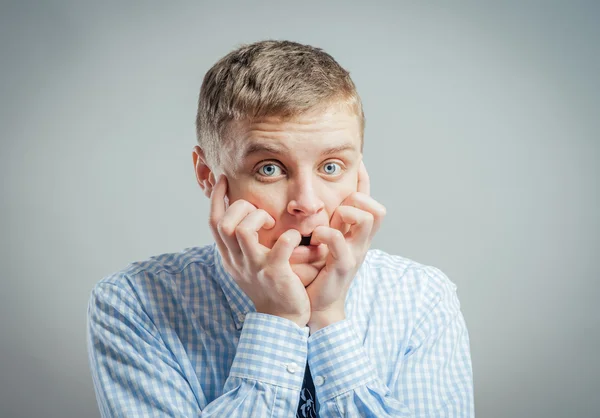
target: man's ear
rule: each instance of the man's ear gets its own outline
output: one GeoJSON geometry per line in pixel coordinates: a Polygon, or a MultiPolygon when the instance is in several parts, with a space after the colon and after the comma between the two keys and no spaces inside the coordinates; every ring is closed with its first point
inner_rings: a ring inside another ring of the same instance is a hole
{"type": "Polygon", "coordinates": [[[203,151],[199,146],[195,146],[192,153],[193,161],[194,168],[198,184],[208,198],[210,198],[213,188],[216,183],[215,177],[213,172],[208,164],[207,160],[203,151]]]}

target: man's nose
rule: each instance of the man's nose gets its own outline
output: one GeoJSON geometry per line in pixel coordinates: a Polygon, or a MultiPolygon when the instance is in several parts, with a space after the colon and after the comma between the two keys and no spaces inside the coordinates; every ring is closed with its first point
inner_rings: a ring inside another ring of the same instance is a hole
{"type": "Polygon", "coordinates": [[[291,186],[291,190],[289,190],[290,198],[287,209],[290,214],[295,215],[300,215],[309,216],[320,212],[324,207],[324,203],[315,191],[313,180],[308,178],[299,179],[291,186]]]}

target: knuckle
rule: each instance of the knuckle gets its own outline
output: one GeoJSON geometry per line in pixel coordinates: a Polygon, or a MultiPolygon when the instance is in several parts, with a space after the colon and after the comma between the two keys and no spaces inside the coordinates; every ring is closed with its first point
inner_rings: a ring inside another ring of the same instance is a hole
{"type": "Polygon", "coordinates": [[[256,215],[260,218],[259,219],[263,220],[263,222],[267,221],[271,218],[269,214],[263,209],[258,209],[255,211],[259,213],[256,215]]]}
{"type": "Polygon", "coordinates": [[[235,229],[235,233],[236,237],[240,237],[244,238],[252,234],[252,232],[253,232],[251,228],[247,226],[242,226],[238,225],[235,229]]]}
{"type": "Polygon", "coordinates": [[[213,211],[211,211],[209,212],[208,221],[209,225],[216,227],[217,225],[223,218],[213,211]]]}
{"type": "Polygon", "coordinates": [[[344,237],[343,233],[339,230],[335,229],[333,233],[333,239],[336,240],[343,240],[344,238],[344,237]]]}
{"type": "Polygon", "coordinates": [[[220,233],[221,233],[228,236],[232,235],[234,233],[234,229],[233,226],[227,223],[221,222],[219,222],[217,226],[220,233]]]}
{"type": "Polygon", "coordinates": [[[240,201],[240,205],[242,205],[244,209],[250,211],[258,209],[255,206],[246,200],[238,200],[240,201]]]}

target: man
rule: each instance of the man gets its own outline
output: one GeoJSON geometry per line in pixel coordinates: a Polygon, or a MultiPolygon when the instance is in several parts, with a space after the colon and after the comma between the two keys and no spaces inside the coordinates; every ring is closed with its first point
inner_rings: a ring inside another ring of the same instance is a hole
{"type": "Polygon", "coordinates": [[[217,62],[206,74],[200,93],[197,120],[198,145],[193,149],[193,162],[198,183],[210,201],[210,226],[216,244],[163,255],[136,263],[100,281],[92,291],[89,307],[88,338],[91,369],[102,416],[245,417],[469,417],[474,415],[472,376],[468,334],[454,285],[439,269],[369,248],[387,210],[370,196],[369,176],[362,161],[364,118],[361,102],[349,74],[329,55],[317,48],[288,41],[266,41],[240,47],[217,62]]]}

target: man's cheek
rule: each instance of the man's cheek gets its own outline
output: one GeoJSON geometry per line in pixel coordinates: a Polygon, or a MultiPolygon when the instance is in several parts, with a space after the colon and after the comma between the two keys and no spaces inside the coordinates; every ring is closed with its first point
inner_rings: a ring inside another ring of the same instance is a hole
{"type": "Polygon", "coordinates": [[[262,245],[268,248],[272,248],[273,245],[276,240],[272,235],[271,231],[263,229],[260,229],[258,233],[258,242],[262,245]]]}

